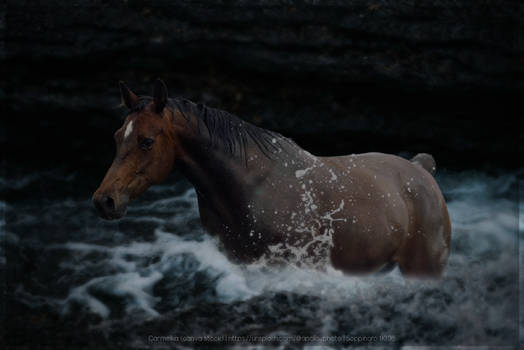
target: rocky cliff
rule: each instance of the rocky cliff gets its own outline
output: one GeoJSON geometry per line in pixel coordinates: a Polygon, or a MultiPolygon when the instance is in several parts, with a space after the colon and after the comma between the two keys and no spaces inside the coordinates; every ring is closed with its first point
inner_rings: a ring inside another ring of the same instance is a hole
{"type": "Polygon", "coordinates": [[[518,141],[521,134],[516,123],[518,100],[524,90],[522,56],[522,7],[511,1],[438,0],[434,1],[399,0],[351,1],[88,1],[21,1],[10,1],[2,7],[4,45],[0,47],[5,80],[1,96],[8,118],[3,118],[10,157],[17,162],[32,157],[80,166],[107,165],[113,154],[111,133],[121,124],[117,81],[123,79],[140,94],[149,94],[155,77],[162,77],[168,85],[171,96],[180,95],[232,112],[249,121],[292,137],[300,144],[317,154],[338,154],[370,151],[434,153],[438,164],[453,167],[482,167],[487,164],[516,167],[518,141]],[[43,157],[34,157],[35,152],[43,152],[43,157]]]}

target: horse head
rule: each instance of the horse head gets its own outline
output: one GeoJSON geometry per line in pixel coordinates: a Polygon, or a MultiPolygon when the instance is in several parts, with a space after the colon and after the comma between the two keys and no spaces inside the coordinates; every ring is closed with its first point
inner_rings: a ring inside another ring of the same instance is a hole
{"type": "Polygon", "coordinates": [[[166,107],[168,103],[167,88],[159,78],[155,84],[152,98],[145,96],[138,97],[122,82],[120,82],[121,100],[129,111],[123,125],[113,134],[116,145],[116,154],[112,164],[99,187],[93,195],[93,202],[102,218],[111,220],[120,218],[125,215],[128,203],[140,195],[152,185],[163,181],[172,170],[175,159],[180,156],[177,139],[179,129],[173,121],[174,115],[173,111],[166,107]]]}

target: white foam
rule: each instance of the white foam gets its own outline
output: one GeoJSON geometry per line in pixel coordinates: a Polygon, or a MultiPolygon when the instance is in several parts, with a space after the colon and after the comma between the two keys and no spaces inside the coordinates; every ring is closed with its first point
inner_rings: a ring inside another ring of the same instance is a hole
{"type": "MultiPolygon", "coordinates": [[[[187,229],[187,221],[198,220],[198,208],[195,191],[191,189],[173,198],[166,198],[143,204],[139,203],[130,208],[128,222],[147,222],[157,227],[152,238],[146,241],[132,241],[125,245],[109,246],[76,242],[52,246],[74,252],[75,260],[66,267],[75,273],[89,273],[88,256],[97,253],[97,264],[105,266],[104,273],[72,287],[66,298],[59,303],[65,312],[70,311],[73,304],[78,303],[104,318],[111,318],[112,307],[99,295],[108,295],[125,300],[126,314],[139,313],[148,318],[158,317],[161,312],[159,304],[162,299],[176,298],[180,291],[176,289],[159,295],[153,291],[156,285],[173,275],[191,279],[198,272],[215,282],[209,284],[211,300],[206,301],[229,303],[278,292],[286,292],[319,297],[324,301],[323,312],[327,315],[338,307],[364,303],[371,311],[378,303],[390,305],[402,304],[404,315],[420,315],[425,303],[442,303],[441,293],[456,293],[440,313],[432,316],[445,324],[451,314],[460,322],[471,322],[467,319],[489,314],[489,305],[479,309],[478,302],[485,297],[485,280],[482,276],[500,276],[500,266],[510,266],[517,222],[514,213],[515,203],[506,199],[493,197],[489,180],[468,178],[465,182],[453,180],[442,187],[457,198],[448,204],[453,226],[452,251],[443,282],[404,280],[398,268],[386,275],[359,277],[348,276],[328,266],[321,270],[282,260],[280,267],[269,267],[265,259],[247,266],[231,263],[220,249],[220,242],[199,229],[194,229],[191,236],[171,232],[164,225],[174,225],[182,231],[187,229]],[[452,287],[456,280],[466,285],[467,292],[452,287]],[[475,261],[482,261],[482,272],[476,273],[475,261]],[[483,261],[490,254],[501,254],[495,260],[483,261]],[[179,207],[174,215],[166,217],[162,214],[179,207]],[[405,303],[406,295],[414,300],[405,303]],[[421,297],[424,293],[435,296],[421,297]]],[[[350,202],[344,202],[334,204],[333,210],[318,218],[331,222],[343,219],[335,215],[350,202]]],[[[492,315],[494,329],[508,322],[492,315]]],[[[455,335],[454,342],[467,341],[467,333],[455,335]]],[[[508,186],[504,181],[495,180],[490,183],[507,190],[508,186]]],[[[329,334],[333,327],[327,319],[322,333],[329,334]]],[[[204,295],[186,303],[195,303],[208,297],[204,295]]],[[[292,253],[301,260],[303,251],[298,250],[292,253]]],[[[311,205],[309,197],[305,196],[304,206],[311,205]]],[[[471,330],[471,334],[482,334],[483,330],[471,330]]],[[[373,327],[380,328],[385,326],[376,321],[373,327]]],[[[157,187],[154,191],[161,193],[166,189],[157,187]]],[[[291,219],[301,221],[300,213],[291,219]]],[[[303,232],[312,229],[306,225],[303,232]]],[[[308,186],[304,191],[312,190],[308,186]]]]}
{"type": "MultiPolygon", "coordinates": [[[[212,279],[216,279],[215,290],[217,302],[231,302],[246,299],[269,292],[298,291],[319,296],[329,294],[331,298],[345,298],[356,290],[371,287],[377,280],[344,276],[341,272],[328,267],[325,271],[306,268],[300,268],[292,264],[277,268],[270,268],[263,262],[245,266],[232,264],[219,249],[218,240],[204,234],[202,241],[186,240],[179,236],[157,229],[154,242],[135,242],[127,246],[108,247],[97,245],[78,243],[70,243],[63,245],[56,245],[52,248],[64,248],[75,251],[77,255],[85,255],[95,252],[107,254],[106,262],[119,272],[94,278],[83,284],[72,288],[67,297],[61,303],[64,312],[69,312],[72,303],[79,303],[84,305],[92,312],[104,318],[110,317],[110,308],[96,295],[107,294],[126,299],[126,312],[139,312],[148,317],[155,317],[159,315],[155,307],[160,299],[152,294],[154,285],[167,275],[181,266],[179,257],[189,254],[195,258],[198,263],[194,271],[203,271],[212,279]],[[135,262],[140,258],[159,256],[158,262],[143,266],[135,262]]],[[[403,277],[388,277],[388,285],[393,281],[400,284],[403,277]]]]}
{"type": "Polygon", "coordinates": [[[332,169],[328,169],[331,175],[331,177],[330,182],[335,181],[337,180],[337,176],[336,175],[332,169]]]}

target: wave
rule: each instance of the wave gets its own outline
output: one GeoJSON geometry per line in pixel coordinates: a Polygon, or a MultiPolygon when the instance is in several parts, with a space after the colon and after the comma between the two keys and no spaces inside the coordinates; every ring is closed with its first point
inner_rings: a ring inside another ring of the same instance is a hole
{"type": "MultiPolygon", "coordinates": [[[[22,282],[16,292],[16,299],[32,307],[50,307],[63,316],[79,311],[96,315],[103,320],[116,321],[129,319],[154,320],[187,310],[197,309],[202,305],[234,305],[258,303],[266,308],[276,308],[282,302],[277,295],[298,295],[307,298],[294,305],[298,309],[309,308],[310,316],[301,313],[301,323],[322,320],[324,334],[340,333],[349,319],[354,332],[363,334],[371,330],[413,335],[416,330],[422,332],[419,323],[451,332],[448,340],[458,344],[495,338],[502,342],[516,335],[515,318],[518,299],[518,246],[522,247],[522,210],[518,203],[518,173],[495,177],[471,172],[442,174],[438,179],[447,198],[453,227],[452,250],[445,275],[441,281],[405,280],[397,269],[388,274],[363,277],[347,276],[331,268],[324,271],[298,267],[292,264],[276,267],[269,266],[263,261],[249,265],[234,265],[222,252],[220,242],[206,233],[199,224],[197,199],[194,190],[186,183],[156,186],[143,198],[130,207],[127,217],[115,223],[100,222],[90,208],[90,202],[77,200],[55,201],[44,210],[41,216],[20,213],[8,226],[11,244],[11,248],[25,245],[42,250],[57,263],[54,275],[62,276],[55,286],[62,286],[61,293],[36,293],[29,283],[22,282]],[[56,228],[56,219],[59,212],[67,214],[60,223],[67,234],[47,239],[45,234],[56,228]],[[41,230],[22,232],[27,222],[33,225],[39,221],[41,230]],[[368,320],[366,314],[378,316],[368,320]]],[[[33,204],[27,203],[19,210],[28,211],[33,204]]],[[[263,318],[252,321],[264,324],[263,318]]]]}

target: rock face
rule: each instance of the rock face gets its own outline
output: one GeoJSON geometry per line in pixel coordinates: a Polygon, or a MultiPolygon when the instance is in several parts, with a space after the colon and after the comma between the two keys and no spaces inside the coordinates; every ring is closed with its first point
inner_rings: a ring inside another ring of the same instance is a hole
{"type": "Polygon", "coordinates": [[[313,153],[330,155],[369,151],[433,153],[438,165],[480,167],[486,164],[518,168],[516,143],[520,135],[515,123],[517,99],[524,89],[522,59],[522,6],[510,1],[437,0],[363,1],[157,1],[74,1],[65,6],[63,1],[22,1],[10,2],[2,8],[5,45],[0,47],[5,79],[1,97],[10,117],[3,121],[10,149],[9,156],[17,160],[30,157],[89,167],[106,166],[113,156],[112,133],[121,124],[117,83],[121,79],[141,94],[149,94],[155,77],[162,77],[168,85],[171,96],[180,95],[232,112],[249,121],[292,137],[313,153]],[[41,152],[45,157],[33,157],[41,152]]]}

